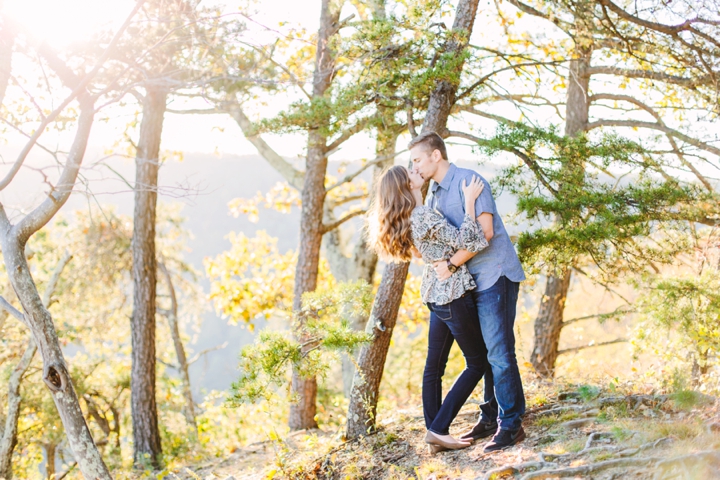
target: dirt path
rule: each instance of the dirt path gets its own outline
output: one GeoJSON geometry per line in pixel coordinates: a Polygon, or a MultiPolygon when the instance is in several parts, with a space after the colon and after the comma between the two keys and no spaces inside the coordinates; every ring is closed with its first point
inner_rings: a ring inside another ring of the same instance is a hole
{"type": "MultiPolygon", "coordinates": [[[[471,479],[520,478],[526,480],[546,478],[649,479],[677,478],[702,480],[720,478],[720,404],[713,399],[691,392],[685,398],[647,395],[611,396],[583,400],[581,394],[570,392],[528,411],[524,423],[528,437],[524,442],[505,451],[483,454],[484,440],[466,449],[431,455],[423,441],[425,430],[420,410],[399,412],[374,434],[353,442],[342,442],[335,432],[298,432],[281,441],[258,443],[239,450],[226,458],[190,471],[178,471],[172,478],[213,480],[218,479],[314,478],[331,479],[471,479]]],[[[471,428],[477,417],[476,405],[466,405],[454,423],[451,433],[457,434],[471,428]]]]}

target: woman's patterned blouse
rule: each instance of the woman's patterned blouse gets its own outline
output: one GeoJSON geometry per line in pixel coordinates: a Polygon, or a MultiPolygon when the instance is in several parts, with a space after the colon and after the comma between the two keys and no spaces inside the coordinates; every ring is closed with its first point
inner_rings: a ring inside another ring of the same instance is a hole
{"type": "Polygon", "coordinates": [[[466,291],[474,289],[476,285],[465,265],[460,266],[455,273],[445,280],[438,279],[431,263],[441,260],[449,259],[457,250],[464,249],[472,253],[477,253],[489,245],[479,224],[475,219],[466,214],[460,229],[453,226],[437,211],[427,206],[417,206],[411,214],[411,223],[413,243],[420,253],[426,265],[423,274],[421,288],[421,295],[424,303],[432,303],[443,305],[461,297],[466,291]]]}

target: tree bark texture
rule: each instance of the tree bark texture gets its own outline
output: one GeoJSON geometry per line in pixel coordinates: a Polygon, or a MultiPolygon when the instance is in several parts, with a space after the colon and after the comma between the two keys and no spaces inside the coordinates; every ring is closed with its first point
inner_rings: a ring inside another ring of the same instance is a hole
{"type": "MultiPolygon", "coordinates": [[[[309,129],[307,149],[306,169],[301,197],[302,202],[300,236],[300,245],[295,277],[293,309],[298,312],[302,306],[302,294],[316,290],[319,259],[323,230],[323,209],[326,193],[324,184],[327,167],[327,138],[320,126],[309,129]]],[[[316,53],[312,95],[314,99],[324,96],[330,85],[334,76],[335,63],[330,44],[331,38],[337,31],[341,6],[336,0],[322,0],[321,14],[316,53]]],[[[298,430],[318,427],[315,419],[316,411],[317,381],[314,377],[306,378],[293,371],[292,380],[292,391],[293,401],[290,406],[289,425],[292,430],[298,430]]],[[[301,334],[296,336],[301,343],[307,339],[301,334]]]]}
{"type": "MultiPolygon", "coordinates": [[[[566,270],[562,276],[548,275],[546,286],[538,314],[534,323],[535,336],[531,362],[535,370],[540,376],[550,378],[554,376],[555,364],[558,354],[559,341],[563,325],[564,309],[571,279],[571,270],[566,270]]],[[[590,66],[592,52],[588,50],[579,50],[577,57],[570,62],[568,81],[565,134],[569,136],[574,136],[584,131],[589,121],[589,84],[590,76],[587,72],[590,66]]]]}
{"type": "Polygon", "coordinates": [[[362,347],[357,359],[358,369],[355,373],[351,393],[347,421],[346,438],[350,439],[369,433],[375,429],[378,398],[380,384],[383,374],[387,355],[401,302],[409,266],[408,262],[401,263],[390,263],[385,268],[370,318],[367,325],[367,331],[373,335],[372,343],[362,347]]]}
{"type": "MultiPolygon", "coordinates": [[[[349,258],[343,257],[347,266],[344,276],[339,276],[333,271],[335,278],[340,281],[353,281],[362,279],[372,286],[378,259],[377,255],[368,247],[365,235],[361,235],[353,250],[353,256],[349,258]]],[[[368,203],[372,204],[375,194],[375,185],[382,172],[394,163],[394,157],[398,137],[397,130],[397,125],[391,125],[386,128],[379,128],[377,133],[376,148],[376,156],[380,158],[384,157],[388,159],[374,166],[368,203]]],[[[342,361],[343,392],[348,399],[351,395],[356,361],[348,354],[343,354],[342,361]]],[[[364,316],[355,316],[351,324],[354,329],[359,331],[365,328],[368,319],[364,316]]],[[[326,235],[326,239],[333,234],[337,236],[338,250],[341,245],[340,235],[337,229],[326,235]]],[[[332,242],[333,237],[329,237],[328,245],[332,242]]]]}
{"type": "Polygon", "coordinates": [[[68,159],[54,189],[41,204],[25,216],[15,225],[11,224],[2,206],[0,206],[0,239],[4,261],[12,287],[24,310],[24,322],[30,329],[43,360],[43,380],[50,391],[64,427],[69,445],[85,479],[111,479],[110,475],[97,447],[94,442],[82,412],[58,339],[51,315],[43,303],[32,277],[25,255],[25,246],[30,236],[46,224],[68,199],[76,180],[84,156],[94,117],[94,105],[85,93],[78,96],[80,111],[75,139],[68,155],[68,159]]]}
{"type": "Polygon", "coordinates": [[[2,249],[8,271],[15,290],[23,306],[26,321],[30,326],[36,344],[39,348],[43,359],[43,378],[50,391],[65,429],[70,447],[84,477],[90,479],[111,479],[110,475],[94,442],[85,420],[64,359],[50,313],[44,306],[33,281],[24,254],[24,246],[8,238],[7,232],[2,237],[2,249]]]}
{"type": "Polygon", "coordinates": [[[156,367],[155,324],[157,270],[155,241],[157,192],[160,143],[167,98],[167,91],[148,89],[143,104],[143,114],[136,157],[136,172],[134,202],[134,230],[132,240],[133,268],[133,312],[131,322],[132,338],[131,403],[134,449],[134,461],[137,466],[151,465],[156,468],[160,466],[162,452],[156,404],[156,367]]]}
{"type": "MultiPolygon", "coordinates": [[[[374,335],[371,343],[362,347],[358,357],[358,371],[355,373],[349,406],[346,433],[346,438],[355,438],[375,429],[378,397],[380,384],[389,347],[404,289],[409,263],[391,263],[385,268],[368,324],[374,335]]],[[[446,130],[447,121],[456,96],[458,84],[446,81],[439,81],[431,96],[422,131],[432,131],[441,132],[446,130]]],[[[454,57],[462,54],[467,45],[474,23],[478,6],[478,0],[459,0],[452,32],[459,34],[445,46],[445,53],[454,57]]],[[[453,68],[457,69],[458,76],[463,67],[463,62],[457,60],[453,68]]]]}
{"type": "MultiPolygon", "coordinates": [[[[29,367],[37,350],[34,339],[30,338],[26,349],[19,362],[10,377],[8,385],[8,415],[3,419],[4,427],[0,424],[0,473],[0,477],[9,480],[12,476],[12,455],[17,442],[18,423],[22,398],[20,392],[22,380],[29,367]]],[[[46,287],[42,301],[45,308],[49,308],[54,293],[61,274],[65,267],[73,256],[66,252],[61,258],[53,273],[46,287]]],[[[3,313],[7,316],[9,312],[3,308],[3,313]]]]}
{"type": "MultiPolygon", "coordinates": [[[[458,4],[452,30],[454,35],[445,47],[444,56],[450,60],[450,65],[446,64],[444,68],[450,68],[458,79],[465,64],[458,59],[468,45],[470,35],[473,29],[479,2],[478,0],[461,0],[458,4]]],[[[430,98],[425,120],[421,132],[434,131],[440,134],[446,129],[448,118],[456,99],[458,84],[447,80],[443,80],[438,82],[430,98]]]]}
{"type": "Polygon", "coordinates": [[[158,263],[159,269],[163,276],[168,288],[171,301],[171,308],[167,315],[167,318],[176,354],[178,364],[178,368],[181,378],[183,396],[185,400],[184,415],[188,424],[197,432],[196,416],[190,381],[189,371],[189,367],[185,350],[181,339],[178,318],[178,306],[175,289],[169,272],[163,263],[158,263]]]}
{"type": "Polygon", "coordinates": [[[563,312],[572,273],[568,270],[562,276],[548,276],[545,292],[540,305],[540,309],[534,325],[534,345],[532,357],[532,364],[539,375],[550,378],[554,375],[554,368],[558,353],[559,340],[563,324],[563,312]]]}

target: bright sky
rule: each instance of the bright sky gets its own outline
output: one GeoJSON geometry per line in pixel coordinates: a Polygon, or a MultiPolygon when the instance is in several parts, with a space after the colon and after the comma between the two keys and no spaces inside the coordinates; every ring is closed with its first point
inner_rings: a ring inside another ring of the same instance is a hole
{"type": "MultiPolygon", "coordinates": [[[[103,1],[99,0],[4,0],[0,0],[0,5],[4,14],[11,16],[15,21],[28,27],[41,39],[48,41],[58,49],[85,39],[95,31],[110,28],[114,30],[121,25],[134,4],[132,0],[103,1]]],[[[257,152],[252,145],[246,141],[237,125],[227,115],[183,116],[168,114],[164,126],[162,146],[164,150],[191,152],[210,152],[245,155],[253,155],[257,152]]],[[[257,13],[254,17],[258,23],[271,28],[280,28],[280,22],[287,22],[292,26],[301,26],[312,32],[318,28],[320,0],[260,0],[254,6],[257,13]]],[[[118,139],[127,121],[131,118],[133,111],[125,111],[109,122],[95,122],[90,145],[99,149],[106,149],[118,139]]],[[[333,158],[342,159],[368,158],[373,156],[372,147],[374,143],[361,136],[346,143],[333,158]]],[[[302,154],[305,138],[300,135],[284,135],[281,142],[269,135],[268,140],[283,155],[294,157],[302,154]]],[[[205,3],[222,4],[229,13],[237,10],[244,0],[211,0],[205,3]]],[[[22,139],[10,140],[11,146],[22,139]]],[[[263,28],[256,24],[259,35],[263,28]]],[[[49,138],[48,131],[42,138],[49,138]]]]}
{"type": "MultiPolygon", "coordinates": [[[[3,13],[10,16],[17,22],[30,28],[37,38],[47,41],[58,49],[85,39],[95,31],[109,27],[113,30],[120,26],[134,5],[133,0],[100,1],[96,0],[0,0],[3,13]]],[[[191,152],[213,152],[242,154],[256,154],[253,146],[244,139],[237,125],[225,115],[209,116],[178,116],[169,114],[164,125],[163,149],[167,150],[191,152]]],[[[317,28],[319,13],[319,1],[262,0],[257,7],[257,21],[271,28],[277,28],[280,21],[291,19],[291,23],[301,25],[309,29],[317,28]],[[318,8],[312,8],[309,4],[317,4],[318,8]]],[[[95,122],[90,145],[100,148],[106,148],[114,143],[129,117],[126,115],[108,123],[95,122]]],[[[284,138],[280,149],[282,154],[293,156],[302,150],[303,138],[292,139],[284,138]]],[[[229,0],[215,2],[226,6],[227,12],[236,11],[240,1],[229,0]]],[[[132,111],[125,113],[132,115],[132,111]]]]}

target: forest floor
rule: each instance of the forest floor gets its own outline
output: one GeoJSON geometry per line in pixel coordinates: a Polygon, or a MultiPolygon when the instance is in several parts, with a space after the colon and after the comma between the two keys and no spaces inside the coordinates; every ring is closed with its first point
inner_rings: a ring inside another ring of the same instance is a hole
{"type": "MultiPolygon", "coordinates": [[[[603,393],[594,387],[582,386],[550,396],[536,395],[531,401],[524,422],[527,440],[502,452],[483,454],[484,439],[465,449],[431,455],[424,442],[425,429],[421,409],[398,410],[389,418],[385,418],[377,432],[352,442],[343,442],[340,433],[317,430],[296,432],[283,439],[278,438],[240,448],[227,457],[194,469],[184,468],[168,475],[169,479],[238,480],[279,478],[306,479],[484,479],[515,478],[519,479],[564,478],[621,479],[720,479],[720,400],[690,390],[668,395],[638,394],[627,395],[603,393]]],[[[456,435],[471,428],[477,418],[478,406],[471,403],[464,405],[450,432],[456,435]]]]}

